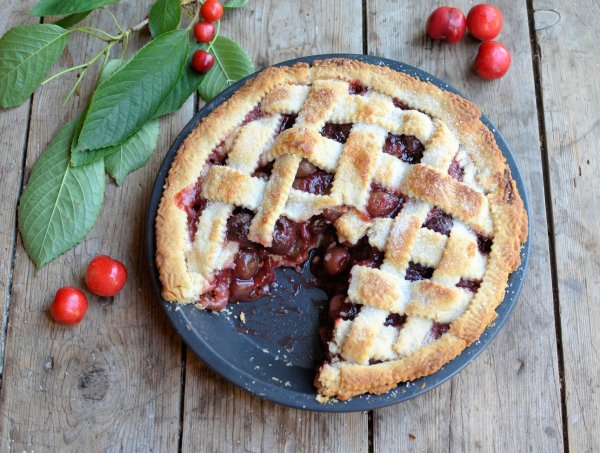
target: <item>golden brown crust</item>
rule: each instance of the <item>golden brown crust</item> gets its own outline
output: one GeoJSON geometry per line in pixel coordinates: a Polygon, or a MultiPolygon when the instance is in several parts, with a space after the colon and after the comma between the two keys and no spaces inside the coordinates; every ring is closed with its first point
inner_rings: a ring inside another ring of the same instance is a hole
{"type": "MultiPolygon", "coordinates": [[[[353,323],[338,325],[339,349],[347,360],[323,365],[314,383],[321,395],[345,399],[367,392],[384,393],[399,384],[435,372],[477,339],[496,316],[496,307],[502,302],[509,274],[520,265],[519,251],[527,236],[527,215],[513,179],[490,130],[481,122],[479,109],[461,97],[394,70],[345,59],[331,59],[285,68],[268,68],[234,94],[232,98],[206,117],[183,143],[171,167],[156,220],[158,266],[165,299],[193,303],[200,293],[210,288],[210,271],[202,272],[203,266],[189,266],[188,257],[198,252],[188,238],[185,213],[175,204],[175,195],[196,182],[210,153],[240,125],[247,114],[260,102],[264,111],[273,114],[294,113],[303,105],[295,127],[278,136],[267,157],[276,160],[271,180],[263,185],[250,176],[252,169],[244,167],[242,156],[236,166],[211,168],[203,192],[212,200],[258,210],[251,227],[251,239],[269,246],[274,222],[283,213],[295,219],[304,219],[323,208],[343,204],[351,206],[335,225],[341,238],[355,243],[366,234],[372,242],[385,245],[386,258],[381,269],[357,270],[350,298],[366,307],[353,323]],[[411,196],[416,205],[404,208],[394,222],[371,221],[360,217],[373,181],[411,196]],[[331,195],[319,197],[290,188],[302,157],[329,171],[338,170],[331,195]],[[426,147],[421,164],[411,166],[380,152],[386,131],[416,136],[426,147]],[[448,237],[419,229],[432,204],[460,220],[448,237]],[[318,134],[328,118],[356,124],[343,148],[318,134]],[[402,277],[410,260],[436,268],[431,280],[408,285],[402,277]],[[396,336],[381,321],[388,312],[410,314],[410,333],[396,336]],[[465,161],[465,182],[458,182],[445,172],[456,155],[465,161]],[[371,97],[347,96],[348,82],[356,80],[380,95],[371,97]],[[494,239],[490,253],[485,259],[478,253],[473,231],[494,239]],[[455,286],[461,277],[482,280],[474,297],[455,286]],[[435,341],[426,336],[433,321],[450,324],[448,332],[435,341]],[[412,109],[398,113],[390,99],[398,99],[412,109]],[[377,348],[384,362],[368,366],[377,348]],[[382,335],[389,346],[381,348],[382,335]],[[389,290],[373,295],[382,287],[389,290]]],[[[216,227],[208,233],[218,241],[222,235],[223,215],[211,220],[216,227]]],[[[257,135],[248,133],[248,137],[236,137],[241,149],[257,135]]],[[[268,139],[268,128],[260,132],[268,139]]],[[[223,258],[214,255],[211,263],[223,258]]]]}

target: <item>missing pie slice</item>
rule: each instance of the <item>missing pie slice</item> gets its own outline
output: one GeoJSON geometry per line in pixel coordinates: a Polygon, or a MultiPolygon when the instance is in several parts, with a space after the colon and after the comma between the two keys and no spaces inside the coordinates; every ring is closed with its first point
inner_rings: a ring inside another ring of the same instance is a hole
{"type": "Polygon", "coordinates": [[[180,148],[170,169],[156,220],[157,262],[165,300],[196,305],[201,309],[221,310],[230,302],[253,300],[269,292],[279,266],[297,266],[310,259],[311,270],[330,297],[328,324],[321,329],[327,355],[314,381],[321,400],[331,397],[346,399],[365,393],[383,394],[401,383],[433,373],[475,341],[496,316],[495,309],[503,299],[509,274],[520,264],[519,251],[527,236],[527,216],[513,179],[489,129],[482,124],[479,110],[461,97],[391,69],[344,59],[330,59],[287,67],[267,68],[201,121],[180,148]]]}

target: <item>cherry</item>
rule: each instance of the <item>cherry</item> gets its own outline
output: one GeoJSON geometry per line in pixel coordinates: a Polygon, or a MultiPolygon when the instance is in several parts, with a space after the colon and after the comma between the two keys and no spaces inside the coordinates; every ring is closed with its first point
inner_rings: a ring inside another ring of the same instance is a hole
{"type": "Polygon", "coordinates": [[[401,196],[378,189],[375,189],[371,191],[366,210],[371,217],[384,217],[391,214],[399,207],[401,207],[403,199],[401,196]]]}
{"type": "Polygon", "coordinates": [[[223,13],[223,7],[218,0],[206,0],[200,9],[200,13],[203,18],[208,22],[214,22],[218,20],[222,17],[223,13]]]}
{"type": "Polygon", "coordinates": [[[95,294],[101,296],[108,297],[116,295],[123,287],[127,279],[127,271],[124,265],[120,262],[106,255],[99,255],[90,262],[86,271],[85,278],[86,284],[89,290],[95,294]]]}
{"type": "Polygon", "coordinates": [[[496,37],[501,31],[503,24],[503,16],[501,10],[495,6],[486,4],[480,4],[473,7],[469,12],[467,18],[467,25],[470,32],[473,36],[482,41],[490,40],[496,37]]]}
{"type": "Polygon", "coordinates": [[[248,238],[249,226],[253,215],[251,211],[245,210],[236,210],[227,222],[227,239],[238,242],[241,247],[246,247],[252,244],[248,238]]]}
{"type": "Polygon", "coordinates": [[[212,67],[214,65],[215,59],[213,55],[201,49],[195,51],[192,57],[191,65],[193,69],[197,72],[201,73],[205,73],[209,71],[212,67]]]}
{"type": "Polygon", "coordinates": [[[209,22],[199,22],[194,25],[194,34],[198,42],[203,43],[208,43],[215,37],[216,29],[213,23],[209,22]]]}
{"type": "Polygon", "coordinates": [[[248,280],[254,276],[258,270],[260,266],[260,261],[257,255],[253,250],[249,249],[243,249],[238,252],[235,261],[235,271],[234,273],[236,277],[244,280],[248,280]]]}
{"type": "Polygon", "coordinates": [[[304,178],[311,175],[316,172],[318,168],[312,164],[312,163],[305,159],[302,159],[302,160],[299,165],[296,176],[298,178],[304,178]]]}
{"type": "Polygon", "coordinates": [[[328,313],[329,317],[333,320],[337,318],[342,307],[346,299],[346,295],[339,294],[332,297],[330,301],[328,309],[328,313]]]}
{"type": "Polygon", "coordinates": [[[481,77],[487,79],[497,79],[505,75],[509,68],[511,63],[511,55],[507,48],[495,41],[486,41],[481,44],[473,66],[476,73],[481,77]]]}
{"type": "Polygon", "coordinates": [[[448,43],[457,43],[463,36],[466,29],[466,20],[464,14],[457,8],[442,6],[433,11],[427,20],[426,27],[427,33],[430,38],[436,40],[441,40],[448,43]]]}
{"type": "Polygon", "coordinates": [[[87,310],[88,304],[86,296],[78,289],[70,286],[66,286],[59,289],[56,293],[50,308],[50,314],[53,320],[60,324],[73,325],[80,323],[83,319],[87,310]]]}
{"type": "Polygon", "coordinates": [[[271,247],[272,252],[278,255],[286,255],[293,249],[296,242],[296,236],[295,225],[289,220],[284,217],[280,217],[276,223],[273,235],[273,239],[271,247]]]}
{"type": "Polygon", "coordinates": [[[234,278],[231,282],[229,288],[229,301],[232,302],[244,300],[248,300],[250,297],[255,287],[254,280],[241,280],[234,278]]]}
{"type": "Polygon", "coordinates": [[[350,259],[350,255],[346,247],[339,245],[335,245],[327,250],[325,255],[323,259],[324,268],[327,273],[333,275],[338,274],[344,271],[348,264],[350,259]]]}

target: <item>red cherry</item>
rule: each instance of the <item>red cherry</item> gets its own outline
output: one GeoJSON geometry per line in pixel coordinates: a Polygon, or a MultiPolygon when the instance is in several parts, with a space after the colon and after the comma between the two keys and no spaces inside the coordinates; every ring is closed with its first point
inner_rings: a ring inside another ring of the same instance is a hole
{"type": "Polygon", "coordinates": [[[70,286],[66,286],[59,289],[56,294],[50,308],[50,314],[53,320],[60,324],[73,325],[80,323],[84,317],[88,307],[88,303],[85,294],[78,289],[70,286]]]}
{"type": "Polygon", "coordinates": [[[497,79],[505,75],[509,68],[512,60],[511,55],[507,48],[495,41],[486,41],[481,44],[473,66],[476,73],[481,77],[487,79],[497,79]]]}
{"type": "Polygon", "coordinates": [[[116,295],[123,287],[127,279],[127,271],[124,265],[120,262],[106,255],[101,255],[96,257],[90,262],[86,271],[85,278],[88,289],[96,295],[108,297],[116,295]]]}
{"type": "Polygon", "coordinates": [[[437,40],[441,40],[448,43],[457,43],[463,36],[466,29],[466,20],[464,14],[457,8],[442,6],[433,11],[427,21],[426,28],[428,36],[432,39],[437,40]]]}
{"type": "Polygon", "coordinates": [[[200,73],[205,73],[209,71],[212,67],[214,65],[215,59],[213,55],[201,49],[196,51],[193,55],[191,63],[192,68],[196,71],[200,73]]]}
{"type": "Polygon", "coordinates": [[[194,34],[198,42],[203,43],[208,43],[214,38],[216,31],[214,24],[207,22],[197,22],[194,27],[194,34]]]}
{"type": "Polygon", "coordinates": [[[218,20],[222,17],[223,13],[223,7],[218,0],[206,0],[202,6],[200,10],[201,15],[206,22],[214,22],[218,20]]]}
{"type": "Polygon", "coordinates": [[[486,4],[480,4],[473,7],[469,12],[467,18],[467,25],[471,34],[478,39],[484,41],[490,40],[496,37],[501,31],[503,24],[503,16],[501,10],[495,6],[486,4]]]}

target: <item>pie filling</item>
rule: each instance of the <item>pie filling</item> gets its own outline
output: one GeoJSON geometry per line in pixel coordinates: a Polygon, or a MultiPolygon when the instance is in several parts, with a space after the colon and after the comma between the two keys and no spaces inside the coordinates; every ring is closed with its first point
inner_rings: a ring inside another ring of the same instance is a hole
{"type": "MultiPolygon", "coordinates": [[[[196,303],[208,310],[221,310],[229,303],[252,301],[269,294],[276,277],[276,269],[283,266],[299,268],[308,262],[320,288],[326,291],[330,301],[327,312],[322,316],[320,333],[325,346],[331,341],[336,322],[340,320],[352,320],[361,312],[361,305],[349,302],[347,297],[350,280],[350,271],[354,265],[380,268],[384,258],[384,252],[370,245],[366,236],[353,245],[339,241],[333,222],[344,212],[344,208],[328,209],[304,222],[295,222],[282,216],[276,222],[271,247],[265,247],[248,239],[249,227],[255,212],[237,207],[227,222],[226,241],[238,243],[239,248],[230,266],[216,272],[211,285],[212,289],[200,296],[196,303]]],[[[394,218],[402,209],[408,198],[401,193],[393,192],[373,182],[365,211],[360,214],[366,220],[377,218],[394,218]]],[[[203,181],[207,171],[203,171],[197,182],[177,194],[175,204],[187,214],[187,227],[190,241],[194,240],[199,219],[208,202],[201,196],[203,181]]],[[[292,188],[318,195],[326,195],[330,193],[334,175],[317,167],[307,160],[301,159],[292,188]]],[[[424,146],[415,136],[389,134],[385,140],[383,152],[390,154],[409,164],[419,164],[423,156],[424,146]]],[[[448,237],[455,219],[434,206],[421,226],[448,237]]],[[[343,144],[348,138],[353,124],[326,123],[320,134],[343,144]]],[[[430,279],[435,269],[410,261],[404,279],[411,281],[430,279]]],[[[204,170],[213,165],[224,165],[227,158],[225,141],[213,149],[204,170]]],[[[435,341],[448,331],[450,324],[434,322],[423,343],[435,341]]],[[[408,316],[391,313],[383,324],[401,330],[408,316]]],[[[456,286],[474,294],[478,291],[481,281],[461,278],[456,286]]],[[[273,161],[258,166],[252,176],[268,180],[271,174],[273,161]]],[[[490,254],[492,240],[477,233],[478,250],[484,255],[490,254]]],[[[459,181],[463,180],[463,170],[455,158],[448,169],[448,175],[459,181]]],[[[284,114],[275,135],[293,126],[297,115],[284,114]]],[[[264,114],[258,105],[244,119],[243,124],[263,118],[264,114]]],[[[364,94],[368,89],[354,82],[349,85],[351,94],[364,94]]],[[[340,358],[326,347],[326,362],[335,362],[340,358]]],[[[395,99],[394,104],[397,108],[408,109],[406,105],[395,99]]],[[[369,365],[381,362],[371,359],[369,365]]]]}

